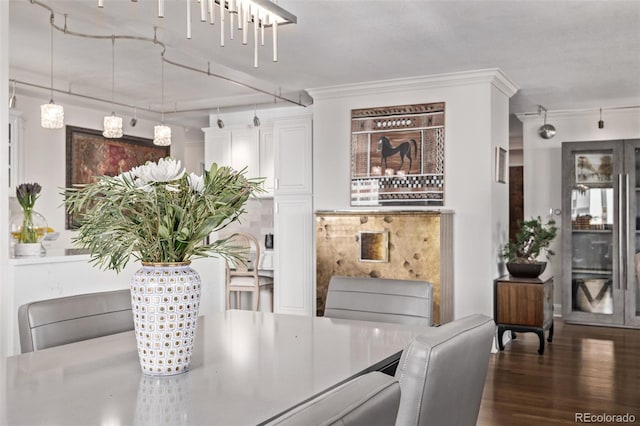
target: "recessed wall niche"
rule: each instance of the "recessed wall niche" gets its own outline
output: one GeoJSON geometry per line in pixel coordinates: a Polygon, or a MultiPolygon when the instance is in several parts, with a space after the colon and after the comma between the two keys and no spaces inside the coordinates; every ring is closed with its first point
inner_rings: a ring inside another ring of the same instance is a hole
{"type": "Polygon", "coordinates": [[[316,243],[317,315],[323,315],[328,284],[332,276],[344,276],[420,280],[432,283],[434,295],[433,318],[435,323],[450,322],[453,318],[453,211],[430,211],[378,211],[374,212],[358,211],[320,211],[316,213],[316,243]],[[388,238],[388,261],[366,262],[361,260],[361,235],[375,234],[384,233],[388,238]]]}

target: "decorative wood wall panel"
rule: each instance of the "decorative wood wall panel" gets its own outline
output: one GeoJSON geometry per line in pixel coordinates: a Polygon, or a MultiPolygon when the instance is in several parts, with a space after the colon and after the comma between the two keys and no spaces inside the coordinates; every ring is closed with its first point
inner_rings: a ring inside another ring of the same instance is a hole
{"type": "Polygon", "coordinates": [[[328,284],[332,276],[372,277],[429,281],[434,287],[434,323],[441,323],[453,320],[453,213],[449,211],[411,211],[359,212],[350,212],[317,212],[316,217],[316,245],[317,315],[323,315],[328,284]],[[388,234],[388,262],[363,262],[359,260],[360,254],[359,233],[363,231],[376,232],[385,230],[388,234]]]}

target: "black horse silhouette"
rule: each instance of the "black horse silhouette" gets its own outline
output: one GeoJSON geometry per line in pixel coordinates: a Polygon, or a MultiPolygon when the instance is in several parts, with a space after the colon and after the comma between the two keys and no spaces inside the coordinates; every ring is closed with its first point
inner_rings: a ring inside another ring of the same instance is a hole
{"type": "Polygon", "coordinates": [[[379,140],[377,146],[377,150],[381,152],[382,157],[381,164],[384,163],[384,167],[387,168],[387,157],[391,156],[397,153],[399,153],[401,160],[400,169],[402,169],[404,162],[404,158],[407,157],[409,161],[409,167],[408,172],[411,172],[412,165],[411,146],[410,142],[412,142],[414,147],[414,156],[417,156],[417,144],[415,140],[411,139],[402,143],[395,147],[392,146],[388,138],[383,135],[379,140]]]}

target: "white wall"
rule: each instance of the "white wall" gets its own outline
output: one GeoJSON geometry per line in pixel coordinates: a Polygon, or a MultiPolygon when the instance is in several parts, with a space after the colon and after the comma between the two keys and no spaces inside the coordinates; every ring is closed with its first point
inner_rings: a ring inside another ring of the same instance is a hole
{"type": "MultiPolygon", "coordinates": [[[[3,54],[0,55],[0,99],[8,99],[9,60],[7,54],[9,46],[9,2],[4,1],[0,1],[0,50],[3,54]]],[[[9,115],[7,102],[0,102],[0,164],[8,164],[8,119],[9,115]]],[[[0,232],[0,283],[6,283],[8,279],[9,240],[8,233],[9,232],[0,232]]],[[[9,221],[8,206],[8,177],[6,171],[0,174],[0,224],[6,225],[9,221]]],[[[0,307],[4,303],[5,293],[0,290],[0,307]]],[[[0,340],[0,354],[5,352],[3,340],[0,340]]],[[[4,316],[0,315],[0,330],[4,330],[3,317],[4,316]]],[[[7,170],[2,167],[2,171],[7,170]]]]}
{"type": "MultiPolygon", "coordinates": [[[[35,208],[47,218],[49,226],[63,233],[53,247],[70,247],[70,232],[65,231],[65,214],[61,206],[63,199],[60,193],[66,182],[66,136],[65,129],[45,129],[40,126],[40,105],[48,100],[50,94],[44,93],[37,97],[18,92],[18,110],[22,111],[24,120],[23,137],[22,182],[39,182],[43,188],[35,208]]],[[[181,126],[171,126],[172,130],[171,155],[182,161],[184,165],[196,168],[203,157],[204,134],[199,129],[186,132],[181,126]],[[200,159],[189,158],[185,162],[185,152],[195,156],[200,155],[200,159]]],[[[94,109],[76,105],[56,97],[56,102],[64,106],[65,118],[65,125],[94,129],[102,129],[104,116],[110,113],[110,109],[101,104],[94,109]]],[[[128,125],[128,118],[124,119],[124,134],[152,139],[155,122],[138,117],[138,124],[133,128],[128,125]]],[[[13,207],[18,208],[14,200],[13,207]]]]}
{"type": "MultiPolygon", "coordinates": [[[[536,115],[518,116],[523,122],[524,168],[524,218],[540,216],[546,219],[551,211],[562,208],[561,195],[561,144],[565,141],[591,141],[621,139],[640,138],[640,108],[636,109],[612,110],[602,112],[606,127],[598,130],[599,111],[585,112],[558,112],[548,111],[547,122],[554,125],[557,131],[554,138],[547,140],[538,136],[537,130],[543,123],[542,117],[536,115]]],[[[554,278],[554,301],[556,305],[561,304],[562,260],[560,245],[562,237],[560,232],[551,247],[556,253],[550,265],[554,278]]],[[[561,216],[554,214],[558,227],[562,226],[561,216]]],[[[562,311],[556,307],[556,312],[562,311]]]]}
{"type": "Polygon", "coordinates": [[[436,102],[445,102],[445,208],[454,210],[454,314],[456,318],[476,312],[492,315],[492,280],[499,276],[497,256],[500,242],[505,241],[508,235],[508,186],[494,182],[494,148],[498,145],[508,150],[508,98],[518,89],[498,69],[427,77],[309,90],[314,99],[314,148],[313,157],[314,207],[318,210],[359,210],[350,206],[350,109],[436,102]]]}

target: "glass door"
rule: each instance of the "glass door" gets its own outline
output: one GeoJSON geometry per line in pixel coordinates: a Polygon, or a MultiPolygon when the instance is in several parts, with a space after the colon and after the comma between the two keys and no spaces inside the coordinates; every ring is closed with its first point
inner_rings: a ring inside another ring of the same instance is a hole
{"type": "Polygon", "coordinates": [[[563,251],[563,307],[565,320],[597,324],[622,324],[624,320],[624,291],[621,287],[620,274],[624,267],[620,234],[623,209],[620,191],[622,185],[622,144],[611,141],[599,142],[575,142],[563,144],[563,221],[562,225],[563,251]]]}
{"type": "Polygon", "coordinates": [[[627,255],[625,289],[625,325],[640,327],[640,283],[639,279],[640,275],[640,140],[627,140],[625,144],[625,172],[624,183],[626,187],[625,198],[625,225],[627,229],[626,236],[626,249],[627,255]]]}

